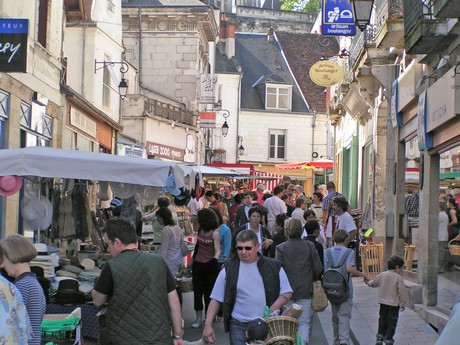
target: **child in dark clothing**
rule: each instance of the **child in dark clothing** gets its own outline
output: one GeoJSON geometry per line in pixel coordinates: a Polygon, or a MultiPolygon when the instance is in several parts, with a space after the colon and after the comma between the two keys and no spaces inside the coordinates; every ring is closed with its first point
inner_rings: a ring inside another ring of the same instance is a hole
{"type": "Polygon", "coordinates": [[[376,345],[389,344],[393,344],[394,342],[393,338],[396,328],[399,314],[399,310],[404,311],[408,300],[408,292],[401,275],[404,263],[403,259],[393,254],[388,261],[388,270],[379,274],[375,279],[367,282],[368,286],[373,287],[379,287],[379,295],[378,302],[380,304],[377,339],[376,345]]]}
{"type": "Polygon", "coordinates": [[[313,243],[317,251],[321,261],[321,263],[324,268],[324,250],[323,245],[322,245],[316,240],[319,235],[320,227],[318,221],[314,220],[310,220],[305,223],[304,228],[307,234],[308,235],[304,238],[307,240],[313,243]]]}

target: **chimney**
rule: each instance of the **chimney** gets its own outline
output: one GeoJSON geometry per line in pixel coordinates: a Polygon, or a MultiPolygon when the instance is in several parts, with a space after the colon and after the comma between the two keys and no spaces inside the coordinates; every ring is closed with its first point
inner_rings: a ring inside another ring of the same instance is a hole
{"type": "Polygon", "coordinates": [[[230,59],[235,56],[235,34],[236,26],[234,22],[227,21],[226,32],[227,39],[226,46],[226,54],[229,59],[230,59]]]}
{"type": "Polygon", "coordinates": [[[270,28],[268,30],[267,38],[267,42],[273,42],[273,35],[274,31],[272,26],[270,26],[270,28]]]}

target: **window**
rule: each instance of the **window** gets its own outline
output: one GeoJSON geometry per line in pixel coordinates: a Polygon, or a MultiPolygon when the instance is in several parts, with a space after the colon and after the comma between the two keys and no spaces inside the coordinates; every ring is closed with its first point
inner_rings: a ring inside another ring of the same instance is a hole
{"type": "MultiPolygon", "coordinates": [[[[110,103],[111,83],[111,78],[109,69],[109,65],[105,65],[103,69],[103,106],[108,107],[110,107],[110,103]]],[[[107,57],[105,61],[110,61],[107,57]]]]}
{"type": "Polygon", "coordinates": [[[39,8],[38,29],[38,41],[45,49],[47,45],[47,32],[48,22],[47,24],[48,16],[48,0],[39,0],[39,8]]]}
{"type": "Polygon", "coordinates": [[[269,141],[270,139],[269,147],[269,158],[272,159],[280,159],[285,160],[286,158],[286,130],[270,130],[269,135],[269,141]]]}
{"type": "Polygon", "coordinates": [[[51,142],[53,133],[53,120],[51,116],[46,115],[46,107],[34,102],[32,106],[24,102],[21,102],[21,112],[20,116],[21,134],[21,138],[20,147],[41,146],[51,146],[51,142]]]}
{"type": "Polygon", "coordinates": [[[272,109],[291,110],[291,93],[292,87],[283,85],[284,86],[270,85],[266,85],[266,109],[272,109]]]}

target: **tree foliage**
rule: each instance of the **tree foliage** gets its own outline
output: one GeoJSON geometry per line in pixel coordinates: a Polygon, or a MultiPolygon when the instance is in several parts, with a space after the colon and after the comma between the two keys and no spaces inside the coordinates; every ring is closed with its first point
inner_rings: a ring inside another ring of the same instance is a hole
{"type": "Polygon", "coordinates": [[[306,12],[310,11],[319,10],[321,7],[321,0],[281,0],[282,3],[281,8],[282,10],[287,11],[306,12]]]}

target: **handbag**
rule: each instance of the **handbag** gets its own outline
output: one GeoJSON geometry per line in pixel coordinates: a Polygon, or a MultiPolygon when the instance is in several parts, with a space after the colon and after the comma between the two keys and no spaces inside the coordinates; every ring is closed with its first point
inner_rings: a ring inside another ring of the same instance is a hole
{"type": "Polygon", "coordinates": [[[313,311],[318,312],[324,311],[327,307],[328,306],[328,302],[327,297],[324,291],[322,286],[321,281],[314,281],[313,284],[313,290],[312,303],[311,303],[313,311]]]}
{"type": "Polygon", "coordinates": [[[184,257],[188,255],[193,251],[191,250],[190,250],[187,244],[187,240],[186,242],[182,236],[180,246],[182,256],[184,257]]]}

